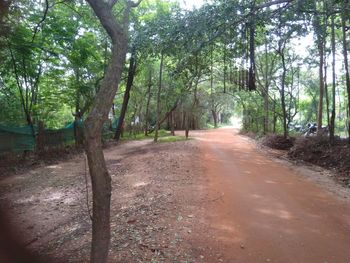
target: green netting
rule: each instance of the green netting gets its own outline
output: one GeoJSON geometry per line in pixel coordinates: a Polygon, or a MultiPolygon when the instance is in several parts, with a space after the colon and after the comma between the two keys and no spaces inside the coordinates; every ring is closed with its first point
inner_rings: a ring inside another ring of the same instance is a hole
{"type": "Polygon", "coordinates": [[[33,127],[35,133],[33,136],[33,131],[31,126],[12,127],[8,126],[0,125],[0,152],[11,152],[30,151],[34,150],[35,144],[35,136],[37,133],[37,127],[33,127]]]}
{"type": "MultiPolygon", "coordinates": [[[[33,151],[35,148],[36,138],[40,137],[40,140],[39,140],[46,149],[51,148],[55,148],[64,146],[74,144],[75,142],[74,122],[67,124],[63,129],[46,129],[38,135],[38,129],[35,125],[33,129],[29,126],[13,127],[2,125],[0,125],[0,153],[11,152],[33,151]],[[33,130],[34,128],[34,136],[33,134],[33,130]]],[[[113,137],[115,129],[117,125],[118,119],[114,119],[113,121],[107,121],[103,126],[102,133],[103,139],[109,139],[113,137]]],[[[82,137],[83,135],[84,129],[83,121],[76,121],[76,125],[80,130],[82,137]]]]}
{"type": "Polygon", "coordinates": [[[116,129],[118,124],[119,118],[116,118],[112,120],[112,128],[115,129],[116,129]]]}
{"type": "Polygon", "coordinates": [[[67,145],[75,143],[74,128],[62,128],[64,129],[52,130],[45,130],[44,135],[43,143],[45,147],[49,148],[52,147],[66,146],[67,145]]]}
{"type": "Polygon", "coordinates": [[[83,120],[78,120],[74,122],[72,122],[70,123],[65,126],[64,128],[70,128],[74,129],[74,124],[75,122],[77,126],[81,128],[83,128],[83,120]]]}

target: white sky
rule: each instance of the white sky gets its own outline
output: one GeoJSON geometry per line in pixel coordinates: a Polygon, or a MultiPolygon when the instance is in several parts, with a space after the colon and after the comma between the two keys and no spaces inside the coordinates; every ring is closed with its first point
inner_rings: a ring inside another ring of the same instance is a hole
{"type": "Polygon", "coordinates": [[[191,10],[195,7],[196,8],[198,8],[204,4],[204,0],[177,0],[180,2],[180,6],[185,9],[190,10],[191,10]]]}

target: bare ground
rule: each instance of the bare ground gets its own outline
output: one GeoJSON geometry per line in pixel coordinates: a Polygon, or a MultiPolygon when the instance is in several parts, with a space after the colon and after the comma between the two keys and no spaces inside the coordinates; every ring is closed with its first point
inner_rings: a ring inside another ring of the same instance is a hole
{"type": "MultiPolygon", "coordinates": [[[[129,142],[107,149],[105,153],[113,184],[112,207],[112,239],[110,255],[110,262],[233,262],[245,263],[266,262],[308,262],[350,263],[350,191],[336,184],[325,170],[297,165],[276,157],[282,152],[269,152],[258,150],[252,141],[236,134],[231,128],[191,133],[196,140],[157,144],[147,141],[129,142]]],[[[0,180],[0,209],[9,211],[16,229],[16,234],[29,249],[63,262],[88,262],[91,233],[91,224],[86,206],[85,164],[84,157],[80,155],[71,160],[33,169],[0,180]]]]}
{"type": "MultiPolygon", "coordinates": [[[[202,201],[201,181],[204,177],[199,158],[199,150],[195,141],[155,144],[149,141],[136,141],[121,144],[105,151],[109,171],[112,177],[113,191],[111,208],[112,220],[111,218],[112,236],[110,262],[193,262],[198,255],[194,253],[188,237],[197,233],[195,222],[202,212],[199,208],[202,201]]],[[[40,167],[0,180],[0,196],[1,210],[10,213],[16,236],[21,239],[24,245],[39,254],[49,255],[52,259],[64,262],[88,262],[91,233],[91,224],[86,202],[85,173],[86,169],[84,156],[80,155],[71,160],[52,165],[40,167]]]]}

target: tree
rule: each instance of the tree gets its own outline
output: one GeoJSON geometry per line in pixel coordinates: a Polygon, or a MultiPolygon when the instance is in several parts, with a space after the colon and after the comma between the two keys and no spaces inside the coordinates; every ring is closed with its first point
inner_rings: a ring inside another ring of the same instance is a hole
{"type": "Polygon", "coordinates": [[[133,82],[136,71],[136,64],[137,66],[136,59],[136,53],[135,48],[133,48],[130,59],[128,73],[127,82],[125,90],[124,95],[122,106],[118,120],[118,122],[114,138],[117,141],[119,141],[122,132],[126,111],[127,109],[130,96],[130,92],[133,85],[133,82]]]}
{"type": "Polygon", "coordinates": [[[330,142],[334,144],[335,128],[336,106],[336,68],[335,70],[336,62],[336,55],[335,30],[335,15],[331,15],[331,39],[332,59],[332,109],[331,114],[329,131],[330,133],[330,142]]]}
{"type": "Polygon", "coordinates": [[[102,146],[101,131],[104,123],[112,106],[114,97],[116,93],[121,76],[126,57],[128,42],[128,38],[129,16],[131,8],[137,7],[140,2],[125,1],[123,16],[118,22],[113,13],[113,8],[118,1],[103,2],[98,0],[87,0],[93,10],[112,41],[112,54],[103,80],[100,89],[96,95],[92,108],[85,122],[85,136],[86,142],[85,149],[87,156],[92,184],[93,198],[93,214],[92,233],[91,262],[107,262],[108,253],[110,241],[110,210],[111,188],[111,179],[107,169],[103,153],[102,146]]]}
{"type": "Polygon", "coordinates": [[[345,81],[347,93],[348,101],[347,100],[348,106],[347,113],[347,123],[349,143],[350,145],[350,77],[348,61],[348,48],[347,37],[346,30],[347,32],[346,26],[346,22],[348,18],[349,6],[349,2],[348,0],[344,0],[342,4],[341,22],[342,32],[343,55],[344,59],[345,77],[345,81]]]}

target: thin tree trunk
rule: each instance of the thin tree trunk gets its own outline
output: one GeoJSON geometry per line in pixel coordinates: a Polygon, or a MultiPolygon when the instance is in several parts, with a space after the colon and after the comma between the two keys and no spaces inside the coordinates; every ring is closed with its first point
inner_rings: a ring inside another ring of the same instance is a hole
{"type": "Polygon", "coordinates": [[[214,127],[217,128],[217,118],[215,110],[215,105],[213,91],[213,49],[211,46],[211,50],[210,63],[211,63],[210,68],[210,94],[211,106],[211,110],[213,115],[214,127]]]}
{"type": "Polygon", "coordinates": [[[186,111],[185,124],[185,136],[187,140],[189,136],[190,123],[191,115],[189,111],[187,113],[186,111]]]}
{"type": "Polygon", "coordinates": [[[149,77],[148,86],[147,95],[148,93],[147,100],[146,108],[145,119],[145,123],[144,130],[145,136],[148,136],[148,126],[149,124],[148,120],[149,116],[149,109],[151,97],[152,78],[152,67],[149,71],[149,77]]]}
{"type": "Polygon", "coordinates": [[[346,82],[347,94],[348,102],[347,113],[348,111],[347,118],[348,136],[349,136],[348,140],[350,145],[350,77],[349,73],[348,56],[347,44],[346,29],[346,11],[345,6],[344,6],[341,18],[342,22],[342,34],[343,50],[344,62],[345,72],[346,82]]]}
{"type": "Polygon", "coordinates": [[[273,134],[277,133],[276,132],[276,124],[277,120],[276,107],[276,99],[274,94],[273,109],[273,134]]]}
{"type": "Polygon", "coordinates": [[[268,52],[267,41],[265,38],[265,68],[266,66],[265,74],[264,79],[265,77],[265,85],[263,89],[264,107],[264,131],[263,129],[264,134],[267,134],[269,131],[269,94],[268,75],[268,52]]]}
{"type": "Polygon", "coordinates": [[[157,98],[157,120],[155,130],[154,142],[157,142],[158,140],[158,132],[160,128],[160,100],[162,85],[162,79],[163,69],[164,55],[162,51],[160,64],[159,79],[159,84],[157,98]]]}
{"type": "Polygon", "coordinates": [[[99,90],[96,96],[91,110],[85,122],[85,149],[87,156],[92,185],[93,203],[92,236],[91,253],[90,258],[92,263],[103,263],[107,262],[110,240],[110,211],[111,189],[111,179],[107,169],[102,148],[102,130],[103,124],[107,118],[113,102],[119,83],[126,57],[128,38],[127,33],[129,21],[129,12],[131,8],[138,5],[128,1],[124,11],[124,17],[122,23],[118,22],[114,16],[112,10],[115,3],[111,4],[98,0],[87,0],[106,31],[112,40],[112,51],[111,58],[99,90]]]}
{"type": "Polygon", "coordinates": [[[171,135],[174,136],[175,136],[175,113],[174,111],[169,115],[170,117],[170,123],[171,135]]]}
{"type": "MultiPolygon", "coordinates": [[[[323,117],[323,109],[324,89],[324,76],[323,72],[324,62],[324,43],[325,41],[323,35],[322,37],[322,33],[318,32],[317,41],[318,48],[319,54],[319,100],[318,104],[317,121],[317,134],[321,134],[320,133],[322,129],[323,117]]],[[[318,30],[322,30],[321,25],[319,21],[319,19],[317,23],[318,30]]]]}
{"type": "Polygon", "coordinates": [[[323,110],[323,106],[324,90],[324,80],[323,71],[324,57],[323,53],[324,53],[323,47],[323,43],[319,43],[319,86],[320,84],[319,91],[319,100],[318,107],[317,126],[317,133],[319,133],[320,132],[322,128],[323,110]]]}
{"type": "MultiPolygon", "coordinates": [[[[251,18],[249,32],[249,59],[250,63],[249,70],[249,76],[248,85],[249,91],[251,91],[256,90],[255,75],[256,68],[255,61],[255,27],[254,14],[251,18]]],[[[253,12],[254,6],[254,0],[252,10],[253,12]]]]}
{"type": "Polygon", "coordinates": [[[336,105],[336,81],[335,62],[335,55],[336,57],[335,50],[336,50],[335,45],[335,30],[334,15],[332,15],[331,20],[331,36],[332,56],[332,111],[330,121],[329,131],[330,133],[330,141],[333,145],[334,142],[335,132],[335,125],[336,105]]]}
{"type": "MultiPolygon", "coordinates": [[[[327,127],[329,127],[330,123],[329,101],[328,87],[327,80],[327,75],[328,71],[327,60],[326,39],[327,40],[326,34],[328,26],[328,17],[329,16],[325,15],[324,20],[324,24],[323,28],[324,32],[323,43],[324,63],[324,90],[325,94],[326,106],[327,127]]],[[[323,2],[325,12],[328,8],[327,3],[325,0],[323,2]]]]}
{"type": "Polygon", "coordinates": [[[329,107],[330,109],[329,101],[328,86],[327,82],[327,78],[328,68],[326,64],[326,58],[325,56],[325,60],[324,73],[325,71],[324,78],[324,84],[325,92],[326,106],[327,120],[327,124],[328,128],[330,124],[330,116],[329,107]]]}
{"type": "Polygon", "coordinates": [[[218,126],[217,114],[215,110],[212,110],[212,114],[214,123],[214,127],[217,128],[218,126]]]}
{"type": "Polygon", "coordinates": [[[25,115],[27,124],[30,126],[33,137],[35,141],[35,132],[32,118],[31,109],[28,105],[29,95],[29,89],[28,89],[26,81],[25,80],[26,93],[24,96],[23,87],[20,80],[18,71],[15,59],[12,50],[11,46],[9,44],[9,49],[13,66],[16,81],[18,89],[20,94],[20,98],[23,111],[25,115]]]}
{"type": "Polygon", "coordinates": [[[280,52],[280,54],[282,59],[282,63],[283,69],[282,75],[281,92],[280,90],[281,96],[281,103],[283,118],[283,134],[284,138],[287,138],[288,134],[287,120],[287,116],[285,98],[285,82],[287,69],[285,64],[284,49],[283,47],[280,52]]]}
{"type": "Polygon", "coordinates": [[[130,96],[130,92],[132,87],[135,74],[136,70],[136,57],[135,59],[136,53],[135,55],[136,52],[134,48],[133,50],[130,59],[129,66],[127,84],[125,90],[122,107],[121,110],[114,138],[117,141],[119,141],[122,130],[126,112],[127,110],[129,100],[130,96]]]}

